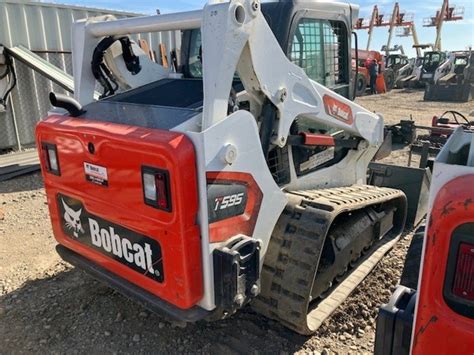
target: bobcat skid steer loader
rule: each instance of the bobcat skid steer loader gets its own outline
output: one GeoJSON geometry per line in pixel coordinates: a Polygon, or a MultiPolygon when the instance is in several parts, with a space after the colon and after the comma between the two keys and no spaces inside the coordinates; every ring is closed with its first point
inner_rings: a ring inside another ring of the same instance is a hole
{"type": "Polygon", "coordinates": [[[350,30],[359,8],[345,3],[312,1],[261,3],[255,0],[234,0],[229,2],[209,3],[200,11],[116,20],[107,18],[78,21],[73,27],[75,99],[50,94],[51,103],[59,109],[39,124],[36,133],[54,234],[58,242],[57,251],[66,260],[155,311],[183,321],[212,320],[228,317],[250,302],[256,311],[302,334],[312,334],[361,281],[397,240],[404,226],[407,199],[401,191],[366,185],[367,167],[383,140],[383,119],[324,86],[351,88],[350,30]],[[195,55],[202,68],[202,77],[189,77],[150,62],[128,36],[140,32],[200,29],[202,42],[195,55]],[[94,102],[93,97],[97,80],[105,89],[101,99],[94,102]],[[309,41],[316,34],[328,43],[309,41]],[[320,58],[327,63],[321,76],[320,58]]]}

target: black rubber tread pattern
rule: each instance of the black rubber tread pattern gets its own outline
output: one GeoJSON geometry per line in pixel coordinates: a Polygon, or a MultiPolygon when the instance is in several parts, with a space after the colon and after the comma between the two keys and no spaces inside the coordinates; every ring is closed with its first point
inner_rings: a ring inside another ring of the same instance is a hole
{"type": "Polygon", "coordinates": [[[403,269],[400,279],[400,284],[415,290],[417,289],[423,246],[424,236],[424,232],[420,232],[414,234],[407,252],[403,269]]]}
{"type": "Polygon", "coordinates": [[[310,297],[324,241],[330,226],[335,217],[341,213],[366,207],[399,198],[406,198],[399,190],[363,185],[349,187],[328,189],[290,192],[286,194],[289,201],[274,230],[265,257],[261,275],[261,291],[259,296],[252,302],[252,306],[255,311],[270,318],[277,320],[287,327],[301,334],[312,334],[318,329],[311,326],[311,319],[308,315],[310,304],[310,297]]]}

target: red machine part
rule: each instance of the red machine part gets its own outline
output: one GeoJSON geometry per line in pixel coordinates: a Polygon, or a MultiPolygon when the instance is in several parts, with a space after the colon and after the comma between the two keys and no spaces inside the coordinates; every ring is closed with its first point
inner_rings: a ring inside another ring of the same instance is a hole
{"type": "Polygon", "coordinates": [[[431,131],[431,135],[436,136],[448,136],[451,134],[447,134],[443,131],[435,128],[439,127],[444,128],[449,128],[454,129],[458,126],[454,127],[452,125],[442,124],[439,121],[439,117],[437,116],[433,116],[432,121],[432,125],[433,129],[431,131]]]}
{"type": "Polygon", "coordinates": [[[60,171],[60,176],[48,172],[47,155],[40,155],[41,164],[55,238],[61,244],[115,274],[182,309],[190,308],[203,297],[200,233],[197,223],[198,196],[195,154],[193,144],[184,134],[172,132],[61,116],[51,116],[37,125],[36,136],[39,150],[46,143],[56,148],[60,171]],[[65,232],[58,196],[62,194],[79,201],[87,212],[99,218],[149,238],[160,245],[164,279],[159,282],[127,266],[122,262],[76,240],[65,232]],[[145,204],[142,171],[144,166],[167,171],[171,211],[167,211],[145,204]],[[86,179],[85,162],[106,168],[107,186],[94,183],[86,179]]]}
{"type": "Polygon", "coordinates": [[[447,132],[443,129],[450,129],[454,130],[461,126],[466,130],[471,130],[472,123],[461,113],[452,110],[448,110],[440,116],[433,116],[432,121],[432,127],[431,134],[434,136],[444,136],[449,137],[451,134],[451,132],[447,132]],[[440,127],[441,129],[436,129],[440,127]]]}
{"type": "Polygon", "coordinates": [[[300,135],[304,137],[304,144],[307,145],[312,146],[310,145],[319,146],[334,146],[336,145],[335,140],[332,136],[320,134],[316,134],[304,132],[300,133],[300,135]]]}
{"type": "Polygon", "coordinates": [[[466,313],[470,308],[472,313],[473,303],[469,299],[472,294],[474,276],[470,274],[473,270],[473,257],[470,253],[474,245],[474,235],[467,235],[468,241],[454,245],[456,241],[456,232],[461,227],[474,223],[474,175],[466,175],[453,179],[441,188],[437,195],[433,205],[425,241],[425,247],[420,284],[412,346],[412,353],[416,355],[425,354],[445,354],[453,352],[457,354],[471,354],[474,348],[474,319],[466,313]],[[458,269],[460,256],[464,258],[462,267],[458,269]],[[467,308],[457,308],[455,303],[464,304],[467,308]],[[469,253],[463,253],[467,247],[469,253]]]}
{"type": "Polygon", "coordinates": [[[238,172],[207,172],[207,183],[212,184],[216,183],[227,184],[235,182],[246,185],[248,199],[243,213],[235,216],[211,223],[209,226],[210,243],[220,242],[224,241],[236,235],[241,234],[248,236],[252,236],[258,216],[263,196],[263,194],[258,185],[250,174],[238,172]]]}
{"type": "Polygon", "coordinates": [[[323,95],[323,101],[325,108],[326,113],[331,116],[347,124],[352,124],[354,121],[352,110],[350,106],[333,97],[328,95],[323,95]]]}

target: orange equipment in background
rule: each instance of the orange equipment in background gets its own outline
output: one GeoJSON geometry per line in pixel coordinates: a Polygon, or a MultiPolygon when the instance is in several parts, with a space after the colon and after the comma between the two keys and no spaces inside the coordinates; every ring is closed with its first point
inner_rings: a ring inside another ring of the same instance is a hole
{"type": "MultiPolygon", "coordinates": [[[[368,68],[368,64],[374,59],[377,61],[378,69],[378,75],[376,83],[376,89],[377,93],[385,93],[391,90],[392,87],[388,86],[385,79],[386,73],[384,56],[380,52],[376,51],[358,50],[358,77],[356,78],[357,82],[357,91],[356,96],[361,96],[365,93],[367,86],[370,82],[370,76],[368,68]]],[[[353,67],[353,71],[355,71],[355,60],[353,60],[352,63],[353,67]]],[[[355,57],[355,50],[352,50],[352,55],[354,59],[355,57]]]]}

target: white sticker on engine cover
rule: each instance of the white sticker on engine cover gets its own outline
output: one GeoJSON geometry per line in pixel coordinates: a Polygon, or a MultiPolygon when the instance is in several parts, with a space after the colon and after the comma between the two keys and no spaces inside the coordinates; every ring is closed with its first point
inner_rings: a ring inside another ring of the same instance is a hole
{"type": "Polygon", "coordinates": [[[333,159],[335,154],[335,149],[334,147],[330,147],[325,150],[321,152],[317,153],[313,155],[305,162],[300,164],[300,172],[313,169],[333,159]]]}
{"type": "Polygon", "coordinates": [[[107,168],[97,165],[85,162],[84,163],[84,169],[86,177],[87,180],[93,183],[104,186],[108,186],[108,179],[107,168]]]}

